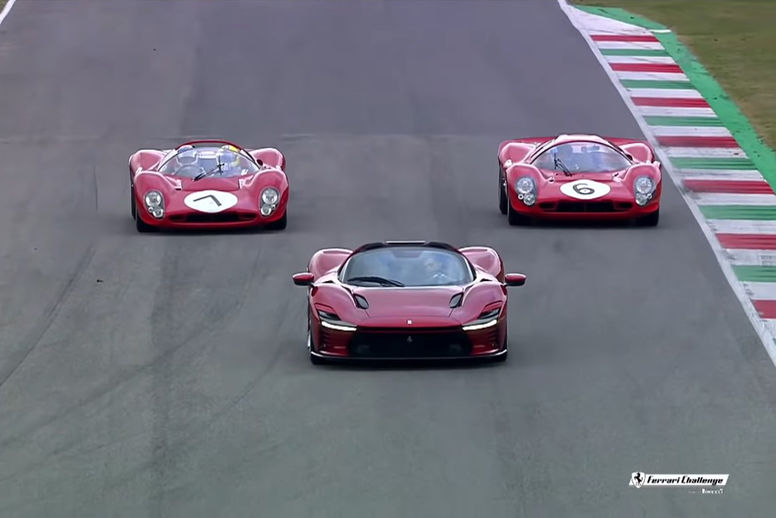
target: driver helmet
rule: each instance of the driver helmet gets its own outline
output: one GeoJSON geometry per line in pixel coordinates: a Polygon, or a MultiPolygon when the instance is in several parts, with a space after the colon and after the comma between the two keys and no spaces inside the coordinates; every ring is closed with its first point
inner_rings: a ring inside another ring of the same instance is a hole
{"type": "Polygon", "coordinates": [[[179,150],[176,156],[176,160],[180,167],[188,166],[192,165],[196,165],[198,161],[198,152],[196,148],[192,146],[185,146],[179,150]]]}
{"type": "Polygon", "coordinates": [[[239,151],[236,147],[229,145],[223,145],[218,151],[216,156],[219,163],[223,165],[226,168],[238,168],[240,163],[239,151]]]}
{"type": "Polygon", "coordinates": [[[434,252],[426,255],[422,262],[425,272],[429,274],[433,274],[441,272],[442,268],[442,263],[434,252]]]}

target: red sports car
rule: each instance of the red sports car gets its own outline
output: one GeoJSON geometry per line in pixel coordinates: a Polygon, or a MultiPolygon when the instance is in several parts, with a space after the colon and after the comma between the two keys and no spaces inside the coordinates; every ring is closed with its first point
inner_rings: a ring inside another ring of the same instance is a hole
{"type": "Polygon", "coordinates": [[[335,248],[320,250],[312,256],[306,272],[293,275],[294,284],[308,287],[308,328],[307,343],[312,363],[318,364],[327,360],[392,359],[489,358],[503,362],[507,356],[507,286],[522,286],[527,278],[521,273],[504,273],[502,260],[495,250],[485,247],[455,248],[445,243],[416,241],[388,241],[367,244],[353,250],[335,248]]]}
{"type": "Polygon", "coordinates": [[[526,138],[502,142],[498,148],[499,170],[499,207],[502,214],[507,214],[510,225],[527,224],[534,218],[551,219],[595,219],[599,220],[630,219],[651,227],[658,224],[662,183],[661,164],[656,160],[653,148],[646,142],[632,139],[604,138],[593,135],[562,135],[557,137],[526,138]]]}
{"type": "Polygon", "coordinates": [[[138,231],[146,232],[161,228],[208,228],[219,227],[230,228],[260,226],[272,229],[286,229],[289,187],[285,171],[285,157],[278,149],[268,148],[247,150],[229,142],[220,140],[199,140],[185,143],[172,150],[141,149],[130,156],[129,164],[131,199],[131,213],[138,231]]]}

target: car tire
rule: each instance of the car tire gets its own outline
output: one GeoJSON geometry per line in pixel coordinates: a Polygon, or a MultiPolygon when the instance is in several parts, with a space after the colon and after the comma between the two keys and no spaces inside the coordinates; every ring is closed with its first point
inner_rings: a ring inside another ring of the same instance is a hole
{"type": "Polygon", "coordinates": [[[313,345],[310,324],[308,319],[307,343],[309,353],[309,357],[310,361],[313,365],[321,365],[325,363],[324,359],[317,356],[312,353],[313,349],[313,345]]]}
{"type": "Polygon", "coordinates": [[[508,200],[505,189],[503,171],[500,165],[499,166],[499,209],[502,215],[507,215],[508,200]]]}
{"type": "Polygon", "coordinates": [[[640,226],[654,227],[658,225],[659,221],[659,209],[654,212],[648,215],[641,218],[639,222],[640,226]]]}
{"type": "Polygon", "coordinates": [[[134,221],[136,218],[136,208],[135,195],[134,186],[130,185],[130,197],[131,213],[131,217],[134,221]]]}
{"type": "Polygon", "coordinates": [[[531,220],[530,217],[520,214],[514,210],[510,203],[507,203],[507,207],[508,221],[510,225],[515,226],[521,226],[530,224],[531,220]]]}
{"type": "Polygon", "coordinates": [[[157,231],[156,227],[155,227],[144,222],[141,218],[138,213],[138,209],[135,202],[133,203],[134,209],[134,217],[137,231],[141,233],[147,233],[157,231]]]}
{"type": "Polygon", "coordinates": [[[271,230],[283,230],[287,228],[287,215],[288,217],[287,210],[280,219],[267,225],[267,228],[271,230]]]}

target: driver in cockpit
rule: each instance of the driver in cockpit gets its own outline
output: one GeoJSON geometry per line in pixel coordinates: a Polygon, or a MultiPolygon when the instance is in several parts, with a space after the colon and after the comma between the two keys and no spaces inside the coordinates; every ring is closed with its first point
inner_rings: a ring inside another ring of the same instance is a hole
{"type": "Polygon", "coordinates": [[[217,160],[220,165],[220,171],[222,176],[239,176],[247,173],[247,168],[243,167],[244,164],[238,150],[232,146],[224,145],[218,151],[216,156],[217,160]]]}
{"type": "Polygon", "coordinates": [[[199,161],[198,151],[195,147],[192,146],[179,150],[175,157],[174,168],[180,176],[194,177],[202,171],[202,167],[199,161]]]}

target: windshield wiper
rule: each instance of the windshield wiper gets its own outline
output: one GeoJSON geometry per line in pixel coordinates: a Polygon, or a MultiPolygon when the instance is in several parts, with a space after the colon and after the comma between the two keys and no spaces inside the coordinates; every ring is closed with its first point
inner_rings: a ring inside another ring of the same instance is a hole
{"type": "Polygon", "coordinates": [[[221,170],[224,164],[223,165],[220,161],[215,167],[210,170],[206,172],[201,173],[193,177],[193,181],[197,181],[215,172],[216,172],[217,169],[219,173],[223,172],[221,170]]]}
{"type": "Polygon", "coordinates": [[[572,174],[564,164],[562,161],[558,156],[554,156],[554,168],[557,170],[560,166],[560,168],[564,173],[564,174],[568,176],[572,176],[572,174]]]}
{"type": "Polygon", "coordinates": [[[405,285],[398,281],[377,276],[358,276],[349,278],[346,282],[354,282],[352,281],[360,282],[372,282],[387,286],[403,287],[405,285]]]}

